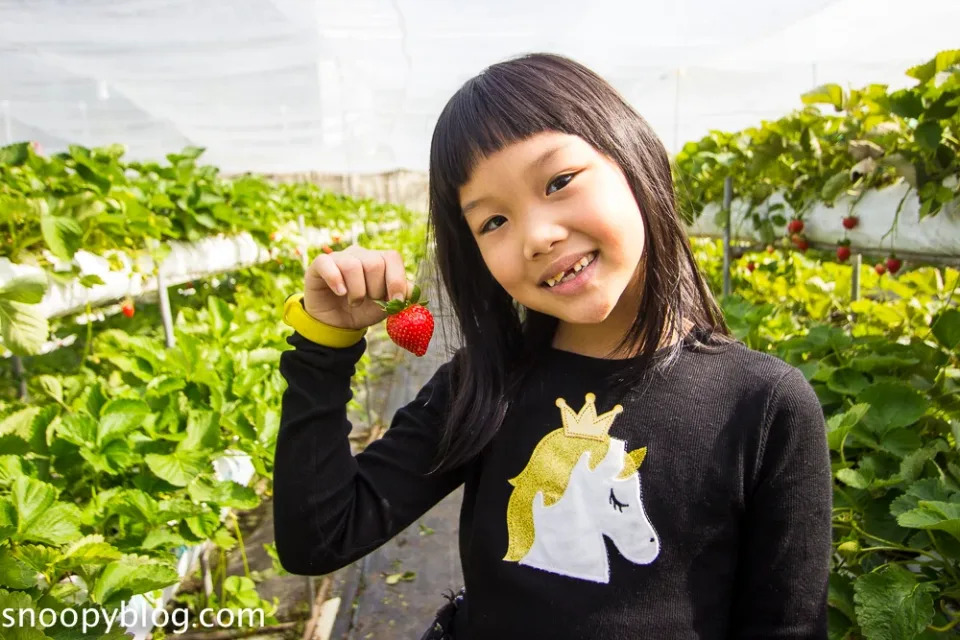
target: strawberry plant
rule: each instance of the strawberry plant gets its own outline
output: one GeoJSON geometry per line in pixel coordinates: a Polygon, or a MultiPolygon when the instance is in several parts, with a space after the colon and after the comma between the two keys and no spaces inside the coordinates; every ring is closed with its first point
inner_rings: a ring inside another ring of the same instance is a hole
{"type": "MultiPolygon", "coordinates": [[[[834,547],[829,596],[829,631],[831,640],[882,640],[951,637],[960,618],[960,538],[956,525],[960,512],[960,315],[957,305],[960,274],[956,269],[924,267],[901,274],[897,279],[882,278],[865,265],[861,271],[862,299],[850,302],[837,293],[849,286],[849,266],[817,262],[793,253],[772,268],[762,265],[749,277],[735,280],[736,295],[721,299],[728,325],[750,347],[776,355],[799,368],[810,382],[823,406],[834,475],[834,547]]],[[[720,285],[723,247],[716,241],[693,240],[695,254],[714,288],[720,285]]]]}
{"type": "Polygon", "coordinates": [[[836,84],[823,85],[801,96],[804,107],[784,117],[736,132],[713,131],[698,141],[689,142],[676,154],[674,166],[680,207],[691,220],[699,216],[708,204],[722,204],[725,179],[730,178],[736,199],[741,201],[762,242],[771,243],[778,236],[804,232],[803,216],[818,202],[832,206],[842,197],[849,197],[850,208],[843,220],[844,229],[854,229],[860,220],[853,210],[867,192],[902,183],[909,187],[895,213],[894,228],[898,223],[900,209],[908,195],[919,199],[919,218],[936,215],[948,204],[956,204],[960,191],[960,142],[960,50],[939,52],[933,59],[906,72],[917,84],[897,91],[878,84],[848,91],[836,84]]]}

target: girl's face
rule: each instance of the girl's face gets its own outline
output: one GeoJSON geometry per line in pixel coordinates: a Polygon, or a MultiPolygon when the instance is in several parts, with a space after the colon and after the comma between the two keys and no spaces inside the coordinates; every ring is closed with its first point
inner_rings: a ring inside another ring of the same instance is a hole
{"type": "Polygon", "coordinates": [[[580,137],[551,131],[541,133],[513,144],[480,161],[459,194],[462,212],[491,274],[511,297],[528,308],[560,319],[553,346],[566,343],[584,346],[584,340],[596,345],[600,336],[607,342],[618,340],[634,321],[640,296],[639,264],[645,245],[644,227],[637,202],[620,167],[580,137]]]}

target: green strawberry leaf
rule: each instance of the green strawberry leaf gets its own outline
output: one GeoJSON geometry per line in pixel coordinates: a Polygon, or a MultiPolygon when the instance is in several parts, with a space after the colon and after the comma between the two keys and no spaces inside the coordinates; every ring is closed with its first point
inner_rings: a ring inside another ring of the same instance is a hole
{"type": "Polygon", "coordinates": [[[923,396],[913,389],[905,385],[891,382],[880,382],[872,385],[860,392],[857,398],[857,402],[870,404],[870,409],[864,417],[864,424],[877,435],[882,437],[887,432],[896,428],[909,426],[915,422],[926,412],[927,402],[923,396]]]}
{"type": "Polygon", "coordinates": [[[0,549],[0,587],[5,587],[13,589],[29,589],[37,586],[37,571],[20,559],[16,557],[9,549],[0,549]]]}
{"type": "Polygon", "coordinates": [[[112,605],[136,595],[163,588],[176,582],[179,577],[177,571],[171,566],[146,556],[126,555],[120,559],[107,564],[97,578],[90,592],[90,597],[93,602],[103,605],[112,605]]]}
{"type": "Polygon", "coordinates": [[[116,398],[109,401],[103,406],[97,436],[97,446],[103,448],[109,442],[125,437],[127,434],[143,424],[144,420],[151,412],[149,405],[141,400],[125,398],[116,398]]]}
{"type": "Polygon", "coordinates": [[[948,533],[960,541],[960,504],[952,502],[919,500],[917,508],[903,513],[897,517],[897,521],[901,526],[909,528],[942,530],[948,533]]]}
{"type": "Polygon", "coordinates": [[[857,618],[865,637],[878,640],[905,640],[915,638],[932,622],[934,614],[933,597],[937,592],[937,587],[929,583],[918,583],[915,574],[897,565],[887,565],[874,572],[863,575],[856,579],[854,586],[857,618]]]}
{"type": "Polygon", "coordinates": [[[209,466],[205,454],[200,452],[177,451],[171,455],[147,454],[144,459],[151,471],[157,476],[175,486],[186,487],[197,476],[209,470],[209,466]]]}

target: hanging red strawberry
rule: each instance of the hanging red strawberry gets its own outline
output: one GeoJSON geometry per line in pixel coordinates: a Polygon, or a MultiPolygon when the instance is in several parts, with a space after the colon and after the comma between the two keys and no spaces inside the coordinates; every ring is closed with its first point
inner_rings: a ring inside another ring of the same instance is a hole
{"type": "Polygon", "coordinates": [[[756,265],[754,261],[749,261],[746,266],[747,270],[752,273],[755,269],[756,265]]]}
{"type": "Polygon", "coordinates": [[[836,252],[837,260],[840,262],[845,262],[851,257],[850,241],[849,239],[845,239],[838,242],[838,246],[836,252]]]}
{"type": "Polygon", "coordinates": [[[793,234],[802,232],[804,228],[804,223],[800,218],[795,218],[790,221],[787,228],[790,233],[793,234]]]}
{"type": "Polygon", "coordinates": [[[853,229],[858,226],[859,218],[856,216],[847,216],[842,219],[842,223],[844,228],[848,230],[853,229]]]}
{"type": "Polygon", "coordinates": [[[805,251],[809,248],[809,244],[805,236],[796,233],[791,236],[791,240],[796,248],[802,252],[807,252],[805,251]]]}
{"type": "Polygon", "coordinates": [[[881,263],[877,263],[874,268],[875,272],[879,275],[883,275],[886,271],[886,267],[881,263]]]}
{"type": "Polygon", "coordinates": [[[121,307],[121,311],[127,318],[131,318],[135,314],[135,309],[133,301],[128,299],[122,303],[121,307]]]}
{"type": "Polygon", "coordinates": [[[902,265],[902,261],[893,254],[887,258],[886,263],[886,267],[888,271],[892,274],[896,274],[900,269],[902,265]]]}
{"type": "Polygon", "coordinates": [[[769,255],[770,254],[774,253],[775,248],[774,247],[772,244],[768,244],[766,247],[766,251],[769,255]]]}
{"type": "Polygon", "coordinates": [[[426,307],[428,301],[419,302],[420,290],[418,286],[414,286],[411,296],[406,300],[392,300],[388,302],[378,302],[382,309],[388,313],[386,327],[388,335],[394,343],[419,357],[425,354],[432,336],[434,328],[434,320],[432,314],[426,307]]]}

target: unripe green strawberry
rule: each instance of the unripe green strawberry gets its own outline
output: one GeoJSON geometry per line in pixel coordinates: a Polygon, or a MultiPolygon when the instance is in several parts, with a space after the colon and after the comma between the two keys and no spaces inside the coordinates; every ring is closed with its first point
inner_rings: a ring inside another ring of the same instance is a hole
{"type": "Polygon", "coordinates": [[[419,302],[420,290],[418,286],[414,286],[411,296],[406,300],[392,300],[388,302],[377,302],[388,314],[386,325],[388,335],[397,345],[411,352],[418,357],[423,356],[426,352],[434,330],[434,320],[432,314],[426,307],[428,301],[419,302]]]}
{"type": "Polygon", "coordinates": [[[838,545],[838,551],[848,554],[851,553],[856,553],[860,550],[860,546],[858,540],[848,540],[838,545]]]}

